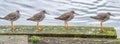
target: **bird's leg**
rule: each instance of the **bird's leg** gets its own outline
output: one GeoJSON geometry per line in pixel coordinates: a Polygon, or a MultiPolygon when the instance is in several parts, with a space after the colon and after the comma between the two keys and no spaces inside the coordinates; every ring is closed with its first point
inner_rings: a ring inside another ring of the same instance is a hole
{"type": "Polygon", "coordinates": [[[41,29],[39,25],[39,22],[37,22],[36,29],[37,27],[37,32],[40,32],[41,29]]]}
{"type": "Polygon", "coordinates": [[[11,23],[11,29],[14,30],[15,30],[15,28],[12,20],[11,23]]]}
{"type": "Polygon", "coordinates": [[[64,28],[66,28],[66,21],[64,21],[64,28]]]}
{"type": "Polygon", "coordinates": [[[66,28],[66,24],[64,20],[64,28],[66,28]]]}
{"type": "Polygon", "coordinates": [[[104,31],[105,33],[104,27],[103,29],[102,21],[100,21],[100,27],[103,33],[104,31]]]}
{"type": "Polygon", "coordinates": [[[66,21],[66,29],[69,29],[68,23],[66,21]]]}
{"type": "Polygon", "coordinates": [[[66,21],[65,20],[64,28],[67,29],[68,29],[68,25],[66,21]]]}

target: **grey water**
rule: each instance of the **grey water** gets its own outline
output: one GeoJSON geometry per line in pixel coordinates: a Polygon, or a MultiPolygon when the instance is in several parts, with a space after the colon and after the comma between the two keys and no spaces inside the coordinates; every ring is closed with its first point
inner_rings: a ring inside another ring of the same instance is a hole
{"type": "MultiPolygon", "coordinates": [[[[69,25],[74,26],[99,26],[99,21],[95,20],[90,18],[90,16],[94,16],[98,14],[99,13],[104,13],[109,12],[113,14],[114,16],[114,17],[112,16],[108,21],[104,22],[104,26],[107,27],[115,27],[117,33],[117,37],[120,38],[120,0],[0,0],[0,17],[4,17],[5,16],[9,13],[17,10],[20,10],[21,16],[21,18],[13,23],[15,23],[15,25],[35,25],[35,22],[25,20],[28,18],[32,16],[33,16],[33,14],[40,12],[42,10],[47,10],[47,12],[51,15],[47,15],[46,13],[46,17],[41,23],[40,21],[40,25],[53,25],[57,26],[59,25],[63,25],[64,22],[59,20],[55,20],[54,18],[61,15],[62,13],[73,10],[80,15],[75,15],[75,18],[73,20],[69,21],[69,25]]],[[[9,21],[4,20],[0,20],[0,25],[9,25],[9,21]]]]}

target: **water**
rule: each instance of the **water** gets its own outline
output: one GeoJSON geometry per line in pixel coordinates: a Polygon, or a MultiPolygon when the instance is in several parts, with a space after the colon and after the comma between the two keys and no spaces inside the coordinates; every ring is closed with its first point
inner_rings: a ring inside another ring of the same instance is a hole
{"type": "MultiPolygon", "coordinates": [[[[65,12],[72,10],[76,10],[74,11],[80,15],[75,15],[75,17],[71,22],[70,20],[69,25],[76,26],[99,26],[99,21],[95,20],[90,18],[90,16],[97,15],[98,13],[105,12],[103,13],[107,12],[111,12],[114,16],[115,14],[115,17],[111,17],[111,19],[105,22],[104,21],[104,26],[115,27],[115,30],[116,28],[118,38],[120,38],[120,14],[119,16],[120,12],[119,14],[120,8],[119,10],[120,6],[120,0],[81,0],[83,1],[77,0],[0,0],[0,17],[4,17],[5,16],[9,13],[13,11],[20,10],[21,16],[21,18],[13,23],[15,23],[15,25],[35,25],[35,22],[25,20],[30,17],[34,14],[37,13],[42,10],[47,10],[50,15],[45,14],[47,15],[46,16],[45,20],[44,20],[41,22],[39,23],[42,25],[63,25],[64,22],[59,20],[55,20],[54,18],[65,12]]],[[[1,25],[9,25],[9,22],[5,20],[1,20],[0,21],[1,21],[0,24],[1,25]]]]}

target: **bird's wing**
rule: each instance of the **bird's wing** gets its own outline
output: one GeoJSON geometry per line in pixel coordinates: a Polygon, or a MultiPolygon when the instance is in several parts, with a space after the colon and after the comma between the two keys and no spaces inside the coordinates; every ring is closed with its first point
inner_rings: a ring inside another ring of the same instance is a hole
{"type": "Polygon", "coordinates": [[[9,13],[8,15],[3,18],[7,19],[14,19],[16,17],[16,13],[12,12],[14,13],[9,13]]]}
{"type": "Polygon", "coordinates": [[[32,17],[35,19],[39,19],[38,20],[42,17],[42,14],[36,14],[32,17]]]}
{"type": "Polygon", "coordinates": [[[99,18],[103,20],[108,16],[105,14],[101,14],[103,13],[99,14],[98,13],[99,18]]]}
{"type": "Polygon", "coordinates": [[[59,19],[64,20],[68,19],[70,16],[68,13],[66,13],[62,14],[59,18],[59,19]]]}

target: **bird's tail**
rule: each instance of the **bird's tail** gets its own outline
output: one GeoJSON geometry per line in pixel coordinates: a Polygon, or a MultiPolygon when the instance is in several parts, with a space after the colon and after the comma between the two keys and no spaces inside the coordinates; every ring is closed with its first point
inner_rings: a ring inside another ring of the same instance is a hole
{"type": "Polygon", "coordinates": [[[30,18],[26,19],[29,20],[30,20],[30,18]]]}
{"type": "Polygon", "coordinates": [[[1,17],[0,17],[0,19],[5,19],[1,17]]]}
{"type": "Polygon", "coordinates": [[[32,20],[32,18],[28,18],[27,20],[32,20]]]}
{"type": "Polygon", "coordinates": [[[94,16],[90,16],[90,18],[94,18],[94,16]]]}
{"type": "Polygon", "coordinates": [[[55,18],[53,19],[60,19],[57,17],[55,18]]]}

